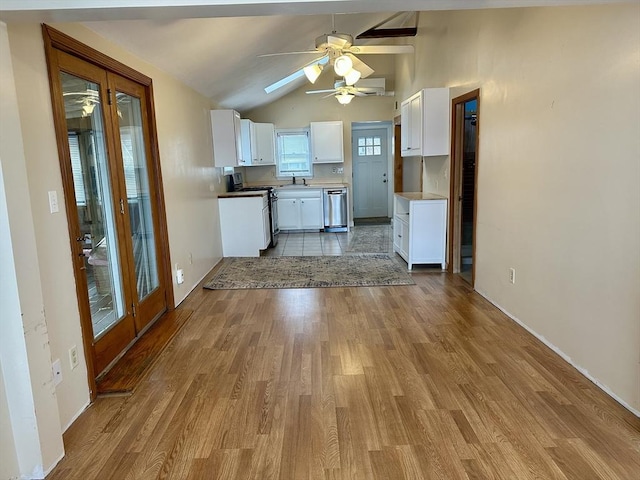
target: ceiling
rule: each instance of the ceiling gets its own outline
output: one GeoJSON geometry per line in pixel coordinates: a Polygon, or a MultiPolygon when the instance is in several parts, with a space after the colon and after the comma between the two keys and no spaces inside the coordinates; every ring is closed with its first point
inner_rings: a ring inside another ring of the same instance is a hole
{"type": "MultiPolygon", "coordinates": [[[[236,109],[242,112],[273,101],[308,83],[304,77],[270,94],[264,93],[264,87],[291,73],[317,56],[311,55],[293,55],[259,58],[260,54],[314,49],[316,37],[332,31],[332,13],[335,13],[335,29],[339,32],[356,35],[390,17],[394,12],[389,8],[400,8],[404,11],[456,9],[569,4],[611,3],[616,0],[523,0],[516,2],[509,0],[407,0],[392,2],[384,0],[283,0],[272,2],[265,0],[110,0],[107,8],[102,0],[47,0],[47,9],[42,9],[42,2],[35,0],[3,0],[0,4],[0,20],[7,22],[33,21],[51,23],[66,21],[82,21],[85,26],[159,68],[213,100],[219,107],[236,109]]],[[[379,70],[376,66],[381,60],[362,55],[361,59],[378,70],[373,76],[384,74],[388,84],[393,84],[392,69],[379,70]]],[[[355,43],[360,44],[388,44],[396,42],[413,42],[409,39],[381,39],[355,43]]]]}
{"type": "MultiPolygon", "coordinates": [[[[265,93],[264,88],[295,71],[321,55],[311,54],[288,55],[261,58],[257,55],[279,52],[314,50],[316,37],[332,31],[332,15],[296,15],[291,16],[234,17],[151,21],[146,20],[105,22],[86,22],[86,26],[160,68],[211,99],[221,108],[234,108],[240,112],[271,102],[309,82],[303,77],[269,94],[265,93]]],[[[335,15],[335,27],[338,32],[349,33],[355,36],[391,15],[387,13],[335,15]]],[[[364,55],[358,57],[367,63],[376,62],[364,55]]],[[[390,43],[388,39],[371,43],[390,43]]],[[[331,75],[324,72],[323,77],[331,75]]]]}

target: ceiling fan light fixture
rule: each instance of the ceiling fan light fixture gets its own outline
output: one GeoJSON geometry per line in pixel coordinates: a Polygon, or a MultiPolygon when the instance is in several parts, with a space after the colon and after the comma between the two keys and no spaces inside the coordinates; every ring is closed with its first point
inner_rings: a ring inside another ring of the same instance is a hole
{"type": "Polygon", "coordinates": [[[351,86],[355,84],[361,77],[362,73],[354,68],[352,68],[344,77],[346,85],[351,86]]]}
{"type": "Polygon", "coordinates": [[[309,81],[313,84],[314,84],[322,72],[322,68],[318,63],[306,66],[303,70],[305,75],[309,81]]]}
{"type": "Polygon", "coordinates": [[[342,94],[336,95],[336,98],[340,104],[345,105],[349,104],[355,96],[356,95],[343,93],[342,94]]]}
{"type": "Polygon", "coordinates": [[[345,55],[342,55],[335,59],[334,64],[334,69],[335,73],[339,76],[344,76],[348,74],[353,68],[353,62],[349,56],[345,55]]]}

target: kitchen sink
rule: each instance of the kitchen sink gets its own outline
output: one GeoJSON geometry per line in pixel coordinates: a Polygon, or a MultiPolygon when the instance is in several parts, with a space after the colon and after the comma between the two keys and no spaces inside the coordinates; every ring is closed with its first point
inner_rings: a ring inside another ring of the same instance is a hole
{"type": "Polygon", "coordinates": [[[303,188],[308,187],[311,185],[307,184],[306,185],[301,183],[299,184],[287,184],[281,185],[277,188],[303,188]]]}

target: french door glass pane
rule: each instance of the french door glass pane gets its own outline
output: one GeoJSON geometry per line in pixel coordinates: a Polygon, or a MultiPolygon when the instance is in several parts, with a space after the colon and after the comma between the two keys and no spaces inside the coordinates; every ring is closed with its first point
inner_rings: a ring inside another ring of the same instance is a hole
{"type": "Polygon", "coordinates": [[[140,302],[159,286],[158,270],[156,260],[155,238],[150,196],[149,175],[145,150],[140,99],[121,92],[117,92],[118,116],[128,204],[130,218],[138,298],[140,302]]]}
{"type": "Polygon", "coordinates": [[[108,161],[106,152],[101,99],[98,84],[61,72],[61,77],[69,146],[70,151],[77,211],[81,235],[78,239],[82,246],[86,271],[86,286],[89,297],[94,338],[99,337],[124,316],[124,299],[115,223],[115,214],[113,204],[108,161]]]}

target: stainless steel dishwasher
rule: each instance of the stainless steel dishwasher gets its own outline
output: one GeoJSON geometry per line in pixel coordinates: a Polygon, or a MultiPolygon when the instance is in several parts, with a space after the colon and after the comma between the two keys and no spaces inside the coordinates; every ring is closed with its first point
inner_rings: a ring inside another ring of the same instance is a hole
{"type": "Polygon", "coordinates": [[[347,188],[324,188],[323,193],[324,221],[324,232],[344,232],[348,231],[348,208],[347,210],[348,199],[347,188]]]}

